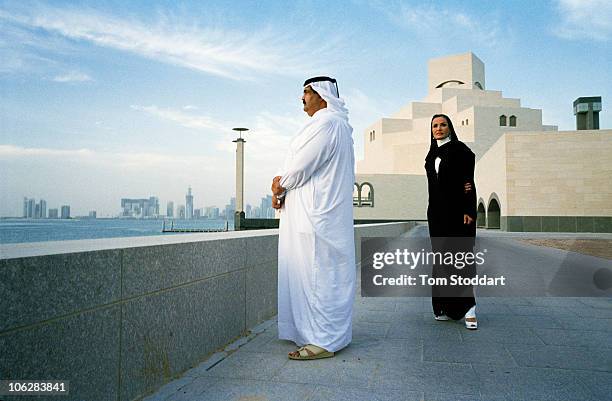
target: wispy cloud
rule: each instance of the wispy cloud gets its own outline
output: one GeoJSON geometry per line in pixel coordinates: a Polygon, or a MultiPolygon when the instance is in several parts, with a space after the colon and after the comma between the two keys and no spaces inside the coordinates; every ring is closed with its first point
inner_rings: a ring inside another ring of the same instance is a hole
{"type": "Polygon", "coordinates": [[[415,5],[402,2],[381,2],[375,1],[370,3],[375,8],[383,12],[387,17],[394,24],[410,31],[419,38],[440,41],[458,40],[469,46],[475,44],[482,46],[493,47],[499,44],[499,40],[502,36],[502,28],[498,18],[490,13],[477,15],[458,9],[445,9],[441,7],[432,5],[415,5]],[[472,43],[465,43],[467,41],[472,43]]]}
{"type": "Polygon", "coordinates": [[[209,130],[226,131],[231,128],[231,124],[224,123],[216,120],[208,116],[200,115],[194,115],[180,110],[168,108],[161,108],[155,105],[146,106],[136,105],[131,105],[130,108],[134,110],[141,111],[154,116],[160,119],[176,123],[181,126],[188,128],[209,130]]]}
{"type": "Polygon", "coordinates": [[[80,72],[76,71],[72,71],[65,74],[54,76],[53,81],[62,83],[75,82],[79,82],[92,81],[92,78],[87,74],[80,72]]]}
{"type": "Polygon", "coordinates": [[[324,67],[324,56],[331,53],[330,45],[336,42],[327,37],[325,41],[315,37],[297,42],[291,36],[270,27],[264,27],[255,32],[243,32],[228,29],[199,27],[192,22],[162,15],[152,22],[108,14],[91,9],[65,8],[38,5],[23,8],[18,12],[10,12],[0,9],[0,21],[34,30],[42,30],[71,40],[85,42],[134,54],[154,60],[236,80],[251,79],[258,73],[302,76],[306,73],[303,66],[307,65],[311,69],[315,66],[324,67]]]}
{"type": "Polygon", "coordinates": [[[573,40],[588,40],[607,41],[612,38],[612,3],[608,0],[557,0],[557,10],[560,20],[551,29],[554,34],[561,38],[573,40]]]}
{"type": "MultiPolygon", "coordinates": [[[[282,167],[291,137],[295,135],[306,120],[305,114],[281,115],[266,111],[262,111],[249,121],[243,122],[251,129],[243,135],[247,141],[247,150],[245,154],[245,163],[251,167],[249,174],[252,182],[265,188],[268,178],[273,176],[277,169],[282,167]]],[[[186,112],[181,108],[162,108],[155,105],[146,106],[136,105],[130,105],[133,110],[144,112],[162,120],[174,123],[180,126],[217,135],[212,137],[211,146],[218,152],[221,158],[228,159],[233,159],[236,146],[230,139],[234,133],[230,130],[237,124],[226,121],[222,121],[200,113],[186,112]]]]}

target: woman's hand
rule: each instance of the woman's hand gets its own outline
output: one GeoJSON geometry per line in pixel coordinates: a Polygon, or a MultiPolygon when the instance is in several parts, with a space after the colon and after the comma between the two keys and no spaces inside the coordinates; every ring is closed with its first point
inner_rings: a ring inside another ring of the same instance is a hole
{"type": "Polygon", "coordinates": [[[464,224],[469,225],[473,223],[474,219],[467,214],[464,214],[464,224]]]}
{"type": "Polygon", "coordinates": [[[466,194],[470,192],[471,190],[472,192],[472,186],[470,182],[466,182],[464,185],[464,193],[466,194]]]}

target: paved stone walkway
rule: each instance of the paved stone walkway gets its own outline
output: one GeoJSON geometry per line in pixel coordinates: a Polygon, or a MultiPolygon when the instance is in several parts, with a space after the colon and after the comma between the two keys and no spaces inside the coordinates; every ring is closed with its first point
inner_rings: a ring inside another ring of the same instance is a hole
{"type": "MultiPolygon", "coordinates": [[[[612,298],[477,298],[479,330],[468,332],[460,322],[438,322],[433,320],[429,298],[362,298],[358,295],[356,299],[352,344],[333,358],[314,361],[290,361],[286,354],[296,348],[291,342],[277,340],[276,320],[267,321],[253,329],[250,336],[241,339],[149,397],[146,401],[217,400],[251,401],[330,400],[365,401],[418,400],[423,401],[564,400],[612,400],[612,298]]],[[[517,243],[508,246],[519,246],[524,257],[541,264],[550,252],[560,252],[517,243]]]]}

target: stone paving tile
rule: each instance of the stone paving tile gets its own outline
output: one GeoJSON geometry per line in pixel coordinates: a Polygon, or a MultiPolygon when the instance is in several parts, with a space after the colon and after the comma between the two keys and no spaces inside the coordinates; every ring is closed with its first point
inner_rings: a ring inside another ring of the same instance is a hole
{"type": "Polygon", "coordinates": [[[432,393],[452,393],[458,395],[467,395],[480,396],[479,389],[475,373],[471,365],[439,362],[418,362],[414,363],[399,361],[392,364],[380,364],[379,369],[373,379],[372,387],[378,391],[385,391],[389,389],[407,389],[432,393]]]}
{"type": "Polygon", "coordinates": [[[209,370],[201,373],[204,376],[210,376],[226,378],[259,379],[265,380],[270,379],[289,361],[286,355],[279,355],[264,353],[240,352],[236,352],[219,363],[209,370]]]}
{"type": "MultiPolygon", "coordinates": [[[[582,317],[572,318],[568,317],[564,318],[558,317],[557,320],[560,324],[560,328],[575,330],[603,331],[607,332],[612,333],[612,319],[583,318],[582,317]]],[[[553,328],[555,327],[544,327],[538,328],[553,328]]]]}
{"type": "Polygon", "coordinates": [[[459,342],[461,341],[460,329],[466,330],[463,326],[453,322],[438,322],[434,325],[423,325],[422,323],[400,322],[392,324],[387,333],[387,338],[396,339],[406,339],[412,341],[437,341],[441,339],[446,339],[459,342]]]}
{"type": "Polygon", "coordinates": [[[573,307],[567,308],[567,310],[578,316],[585,318],[593,318],[608,319],[612,319],[612,305],[605,308],[585,307],[573,307]]]}
{"type": "MultiPolygon", "coordinates": [[[[476,312],[478,317],[481,314],[499,314],[506,315],[511,314],[511,309],[512,305],[481,303],[479,299],[477,299],[476,312]]],[[[523,307],[526,305],[517,305],[523,307]]]]}
{"type": "Polygon", "coordinates": [[[399,302],[395,304],[395,312],[412,312],[417,313],[431,311],[432,309],[431,303],[403,303],[399,302]]]}
{"type": "Polygon", "coordinates": [[[395,303],[412,304],[426,304],[430,303],[430,298],[424,297],[398,297],[396,298],[392,298],[397,302],[395,303]]]}
{"type": "Polygon", "coordinates": [[[298,401],[311,399],[312,390],[308,385],[298,384],[290,384],[258,380],[238,379],[223,379],[208,377],[201,377],[192,383],[189,388],[184,388],[182,392],[167,400],[168,401],[282,401],[293,400],[298,401]]]}
{"type": "Polygon", "coordinates": [[[250,330],[252,334],[259,334],[264,332],[271,327],[272,327],[277,324],[276,319],[270,319],[268,320],[263,322],[257,325],[250,330]]]}
{"type": "Polygon", "coordinates": [[[226,351],[222,351],[216,353],[211,356],[205,361],[201,363],[197,366],[191,369],[184,373],[185,376],[195,377],[204,375],[208,374],[206,372],[215,365],[229,356],[229,353],[225,352],[226,351]]]}
{"type": "Polygon", "coordinates": [[[612,349],[598,349],[583,347],[575,347],[544,345],[527,345],[507,344],[506,347],[520,366],[531,367],[554,368],[582,370],[607,371],[612,372],[612,349]]]}
{"type": "Polygon", "coordinates": [[[507,315],[511,320],[515,316],[547,316],[556,318],[559,317],[563,318],[566,317],[575,317],[579,316],[572,309],[567,307],[551,306],[511,306],[508,308],[512,311],[507,315]]]}
{"type": "Polygon", "coordinates": [[[355,312],[353,318],[353,322],[358,322],[381,323],[389,323],[397,320],[401,318],[402,314],[397,312],[389,311],[376,311],[364,310],[360,310],[355,312]]]}
{"type": "Polygon", "coordinates": [[[368,337],[355,339],[348,347],[336,354],[336,357],[345,360],[352,360],[359,359],[363,360],[372,359],[400,359],[416,361],[421,361],[422,357],[422,345],[420,341],[416,342],[410,342],[406,340],[398,339],[392,339],[368,337]]]}
{"type": "Polygon", "coordinates": [[[476,363],[507,366],[517,366],[509,352],[501,344],[491,343],[476,343],[472,342],[468,343],[464,342],[456,343],[447,341],[435,343],[425,344],[423,351],[423,360],[433,362],[476,363]]]}
{"type": "Polygon", "coordinates": [[[344,361],[338,357],[307,361],[291,361],[283,366],[282,370],[278,372],[272,380],[281,382],[292,383],[301,383],[315,385],[319,384],[332,386],[336,385],[366,389],[369,385],[373,374],[380,364],[380,360],[350,360],[344,361]]]}
{"type": "Polygon", "coordinates": [[[537,335],[545,344],[550,345],[570,346],[579,347],[588,347],[596,349],[601,348],[612,348],[612,338],[610,333],[602,331],[576,330],[559,329],[533,329],[537,335]]]}
{"type": "Polygon", "coordinates": [[[548,316],[529,316],[505,315],[486,314],[478,316],[479,324],[479,329],[482,321],[482,325],[488,325],[492,327],[516,327],[539,328],[562,328],[561,324],[558,319],[548,316]]]}
{"type": "Polygon", "coordinates": [[[529,298],[526,298],[529,302],[535,306],[558,307],[583,307],[582,303],[578,297],[533,297],[529,298]]]}
{"type": "Polygon", "coordinates": [[[296,348],[292,342],[279,340],[276,320],[258,326],[256,336],[239,343],[240,347],[208,371],[194,368],[182,378],[170,383],[151,396],[146,401],[217,400],[255,401],[272,400],[335,400],[366,401],[418,400],[441,401],[599,400],[612,399],[612,351],[609,339],[612,332],[612,319],[608,317],[612,302],[605,298],[478,298],[479,330],[467,331],[461,322],[437,322],[432,318],[430,298],[356,298],[352,344],[333,358],[316,361],[289,361],[286,354],[296,348]]]}
{"type": "Polygon", "coordinates": [[[181,389],[192,383],[195,379],[193,377],[185,376],[170,382],[166,384],[159,389],[152,395],[143,399],[143,401],[164,401],[171,396],[177,393],[181,389]]]}
{"type": "Polygon", "coordinates": [[[425,393],[424,397],[424,401],[481,401],[485,401],[480,396],[476,395],[460,395],[452,393],[425,393]]]}
{"type": "Polygon", "coordinates": [[[579,298],[578,301],[583,304],[586,305],[590,306],[594,308],[603,309],[607,309],[612,308],[612,297],[603,297],[601,298],[579,298]]]}
{"type": "Polygon", "coordinates": [[[501,367],[473,364],[481,391],[483,400],[492,401],[536,401],[574,401],[595,400],[589,390],[575,375],[575,371],[551,369],[501,367]]]}
{"type": "Polygon", "coordinates": [[[163,401],[208,401],[202,394],[205,390],[205,386],[201,383],[205,380],[209,382],[209,378],[198,377],[193,379],[193,380],[190,384],[183,387],[168,397],[163,401]]]}
{"type": "Polygon", "coordinates": [[[515,327],[493,327],[487,324],[480,324],[478,330],[460,330],[460,334],[464,342],[481,344],[482,343],[511,344],[544,344],[541,338],[536,334],[535,329],[515,327]]]}
{"type": "Polygon", "coordinates": [[[361,337],[375,337],[379,338],[381,337],[385,337],[390,327],[390,323],[380,323],[358,322],[354,322],[353,325],[353,334],[352,332],[353,339],[361,337]]]}
{"type": "Polygon", "coordinates": [[[297,346],[293,342],[286,340],[280,340],[274,337],[259,337],[254,340],[241,348],[241,351],[249,352],[270,354],[284,356],[286,357],[288,353],[296,350],[297,346]]]}
{"type": "Polygon", "coordinates": [[[612,400],[612,373],[587,371],[573,371],[572,373],[585,385],[597,400],[612,400]]]}
{"type": "Polygon", "coordinates": [[[521,305],[526,306],[533,305],[529,298],[521,297],[478,297],[478,294],[476,300],[477,304],[477,308],[481,305],[503,305],[507,306],[512,305],[521,305]]]}
{"type": "Polygon", "coordinates": [[[396,302],[395,300],[387,298],[358,298],[353,305],[357,308],[361,308],[367,310],[392,311],[394,311],[396,302]]]}
{"type": "Polygon", "coordinates": [[[356,389],[347,387],[327,386],[320,385],[315,387],[313,393],[307,401],[332,401],[330,400],[347,401],[422,401],[423,397],[422,393],[417,391],[401,390],[389,390],[374,392],[369,389],[356,389]]]}
{"type": "Polygon", "coordinates": [[[278,338],[278,327],[276,323],[274,325],[266,329],[263,333],[257,335],[259,336],[256,337],[262,336],[266,336],[271,337],[278,338]]]}

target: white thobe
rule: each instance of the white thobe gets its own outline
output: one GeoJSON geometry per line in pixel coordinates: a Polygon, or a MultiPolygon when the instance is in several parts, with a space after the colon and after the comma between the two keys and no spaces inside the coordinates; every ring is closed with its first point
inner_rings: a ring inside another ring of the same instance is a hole
{"type": "Polygon", "coordinates": [[[352,338],[352,311],[355,289],[356,274],[352,199],[354,180],[354,157],[352,129],[347,120],[324,108],[316,112],[297,136],[292,140],[279,185],[287,189],[284,206],[281,210],[280,219],[278,261],[278,320],[279,338],[293,341],[299,345],[313,344],[334,352],[347,346],[352,338]]]}

